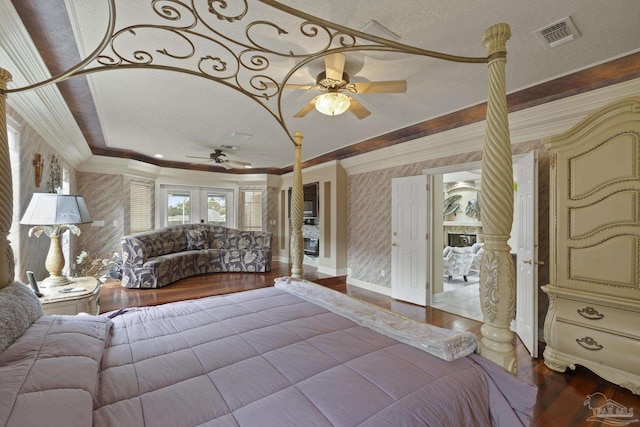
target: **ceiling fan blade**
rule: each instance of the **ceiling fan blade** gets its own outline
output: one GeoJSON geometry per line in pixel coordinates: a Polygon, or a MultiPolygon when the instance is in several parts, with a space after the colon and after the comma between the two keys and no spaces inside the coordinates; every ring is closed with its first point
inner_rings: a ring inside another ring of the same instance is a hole
{"type": "Polygon", "coordinates": [[[326,77],[333,80],[337,81],[341,81],[343,77],[344,68],[345,62],[345,55],[342,53],[336,53],[325,56],[326,77]]]}
{"type": "Polygon", "coordinates": [[[315,108],[316,98],[318,97],[314,97],[314,98],[293,116],[293,117],[298,118],[304,117],[305,116],[311,111],[315,108]]]}
{"type": "Polygon", "coordinates": [[[357,94],[358,93],[406,93],[407,89],[407,84],[405,80],[397,80],[395,81],[390,81],[368,82],[356,83],[352,84],[357,94]]]}
{"type": "Polygon", "coordinates": [[[285,84],[284,87],[286,89],[296,89],[305,90],[316,89],[320,89],[321,87],[317,85],[312,85],[306,84],[308,85],[298,84],[285,84]]]}
{"type": "Polygon", "coordinates": [[[352,98],[351,97],[350,104],[348,111],[355,115],[360,120],[365,118],[371,114],[372,113],[368,110],[361,104],[356,100],[352,98]]]}
{"type": "MultiPolygon", "coordinates": [[[[305,90],[316,89],[320,89],[322,88],[318,85],[312,84],[286,84],[282,87],[285,89],[294,89],[305,90]]],[[[276,84],[270,82],[265,85],[269,88],[273,88],[277,86],[276,84]]]]}
{"type": "Polygon", "coordinates": [[[223,161],[219,162],[215,162],[221,165],[227,170],[233,169],[232,168],[232,167],[229,163],[229,161],[223,161]]]}
{"type": "Polygon", "coordinates": [[[193,156],[188,155],[184,156],[187,158],[204,159],[209,160],[213,160],[209,157],[193,156]]]}
{"type": "Polygon", "coordinates": [[[250,167],[252,163],[243,161],[235,160],[227,160],[226,163],[234,164],[239,166],[246,167],[250,167]]]}

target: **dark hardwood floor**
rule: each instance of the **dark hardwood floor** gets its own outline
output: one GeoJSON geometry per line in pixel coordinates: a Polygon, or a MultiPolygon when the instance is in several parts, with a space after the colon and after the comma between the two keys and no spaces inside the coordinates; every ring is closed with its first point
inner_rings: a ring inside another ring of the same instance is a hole
{"type": "MultiPolygon", "coordinates": [[[[526,349],[516,337],[514,343],[518,360],[518,377],[539,387],[532,426],[574,426],[597,427],[607,425],[597,421],[587,421],[594,414],[584,403],[588,395],[597,392],[633,411],[635,421],[628,425],[640,427],[640,397],[597,376],[579,365],[574,372],[570,370],[561,374],[546,368],[542,358],[531,359],[526,349]]],[[[123,307],[155,305],[187,299],[198,298],[272,286],[275,278],[289,275],[290,265],[274,262],[270,273],[263,274],[249,273],[218,273],[187,278],[163,288],[138,290],[122,288],[119,282],[111,280],[102,285],[100,293],[101,312],[112,311],[123,307]]],[[[429,307],[422,307],[395,300],[383,295],[347,285],[344,277],[331,277],[305,271],[305,278],[416,320],[460,331],[471,331],[480,338],[481,322],[459,316],[429,307]]],[[[542,355],[543,343],[538,354],[542,355]]]]}

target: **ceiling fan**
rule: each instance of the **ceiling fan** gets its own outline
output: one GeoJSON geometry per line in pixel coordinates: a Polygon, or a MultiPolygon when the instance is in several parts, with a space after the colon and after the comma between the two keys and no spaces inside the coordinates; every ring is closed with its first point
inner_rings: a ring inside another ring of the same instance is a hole
{"type": "Polygon", "coordinates": [[[247,168],[251,168],[251,163],[237,160],[230,159],[226,159],[226,154],[220,149],[214,149],[214,152],[210,153],[209,157],[191,156],[187,155],[186,158],[207,159],[208,161],[212,161],[228,170],[233,168],[233,164],[234,165],[247,168]]]}
{"type": "Polygon", "coordinates": [[[325,56],[325,70],[317,76],[315,85],[286,84],[283,88],[310,90],[308,89],[322,90],[324,94],[316,96],[312,100],[293,116],[297,118],[304,117],[315,108],[320,112],[327,115],[338,115],[348,111],[355,115],[359,119],[363,119],[372,113],[355,99],[343,92],[348,92],[360,94],[371,93],[405,93],[408,87],[405,80],[351,83],[348,74],[344,73],[345,61],[345,55],[341,53],[335,53],[325,56]]]}

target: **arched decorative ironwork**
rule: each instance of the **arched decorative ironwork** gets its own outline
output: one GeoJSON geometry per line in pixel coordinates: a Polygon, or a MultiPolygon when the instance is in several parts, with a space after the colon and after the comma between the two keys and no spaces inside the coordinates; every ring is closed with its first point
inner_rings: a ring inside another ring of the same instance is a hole
{"type": "Polygon", "coordinates": [[[282,110],[283,87],[295,72],[316,59],[335,52],[360,51],[386,51],[426,56],[451,61],[469,63],[487,63],[488,57],[463,57],[417,48],[363,33],[326,21],[271,0],[151,0],[147,22],[118,27],[116,5],[115,0],[107,0],[109,7],[109,20],[103,37],[97,48],[77,65],[52,78],[25,87],[0,90],[4,94],[30,90],[78,76],[116,69],[158,69],[183,73],[207,79],[226,86],[241,93],[259,104],[271,114],[291,140],[295,143],[286,123],[282,110]],[[261,19],[264,15],[277,17],[278,22],[261,19]]]}

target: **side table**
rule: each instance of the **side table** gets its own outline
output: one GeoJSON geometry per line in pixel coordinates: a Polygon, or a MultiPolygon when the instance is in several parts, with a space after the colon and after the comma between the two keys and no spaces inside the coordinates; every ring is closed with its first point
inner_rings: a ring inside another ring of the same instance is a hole
{"type": "Polygon", "coordinates": [[[40,287],[40,291],[44,295],[39,298],[45,315],[57,314],[70,315],[74,315],[83,312],[94,315],[100,314],[99,300],[100,283],[95,277],[80,277],[78,278],[72,278],[68,285],[52,287],[40,287]]]}

